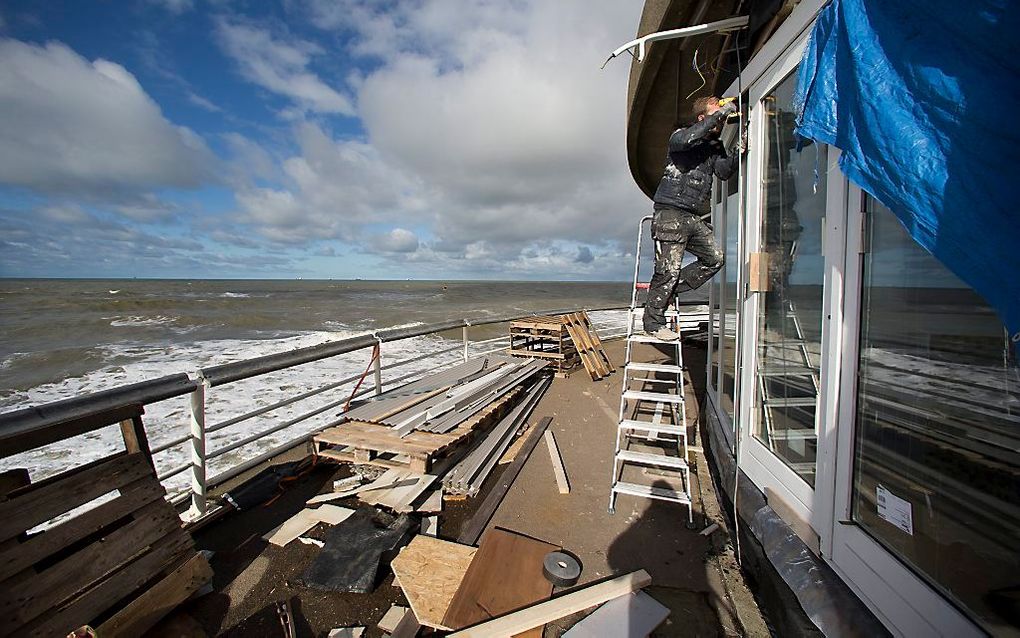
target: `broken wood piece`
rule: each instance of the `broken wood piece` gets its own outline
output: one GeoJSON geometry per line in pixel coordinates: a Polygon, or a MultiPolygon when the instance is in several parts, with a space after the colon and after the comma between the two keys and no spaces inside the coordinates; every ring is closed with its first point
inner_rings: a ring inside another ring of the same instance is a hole
{"type": "Polygon", "coordinates": [[[562,638],[601,638],[605,636],[636,637],[646,637],[669,616],[670,610],[642,590],[610,600],[563,634],[562,638]]]}
{"type": "Polygon", "coordinates": [[[343,521],[353,514],[354,510],[333,505],[324,505],[315,509],[305,509],[262,537],[271,543],[282,547],[302,535],[318,523],[322,522],[332,525],[336,525],[343,521]]]}
{"type": "Polygon", "coordinates": [[[333,483],[333,493],[341,492],[358,487],[364,482],[364,476],[357,474],[352,476],[336,480],[333,483]]]}
{"type": "Polygon", "coordinates": [[[390,638],[414,638],[420,632],[421,625],[411,610],[407,610],[404,615],[398,623],[391,635],[390,638]]]}
{"type": "Polygon", "coordinates": [[[415,616],[421,624],[438,629],[449,630],[443,623],[443,618],[476,552],[477,548],[418,534],[392,561],[390,566],[415,616]]]}
{"type": "Polygon", "coordinates": [[[570,490],[569,482],[566,475],[561,456],[552,431],[547,429],[544,435],[548,448],[551,461],[559,492],[562,494],[568,494],[570,490]]]}
{"type": "Polygon", "coordinates": [[[384,615],[377,625],[378,628],[387,633],[392,633],[408,609],[407,607],[393,604],[390,608],[384,615]]]}
{"type": "Polygon", "coordinates": [[[700,533],[700,535],[705,536],[709,536],[720,527],[718,523],[712,523],[712,524],[703,529],[700,533]]]}
{"type": "Polygon", "coordinates": [[[328,638],[361,638],[365,630],[365,627],[347,627],[343,628],[337,628],[331,629],[328,635],[328,638]]]}
{"type": "Polygon", "coordinates": [[[569,615],[631,593],[651,584],[651,578],[645,570],[639,570],[616,578],[576,590],[492,620],[449,634],[448,638],[505,638],[543,625],[569,615]]]}
{"type": "Polygon", "coordinates": [[[415,508],[415,511],[421,513],[437,513],[443,511],[443,490],[441,486],[439,489],[433,491],[420,505],[415,508]]]}
{"type": "MultiPolygon", "coordinates": [[[[554,586],[544,577],[543,560],[548,553],[561,547],[500,528],[494,528],[487,531],[483,537],[478,550],[469,566],[442,622],[451,628],[461,628],[548,598],[554,586]]],[[[541,638],[541,627],[525,633],[528,637],[541,638]]]]}
{"type": "Polygon", "coordinates": [[[308,500],[305,504],[312,505],[342,499],[369,491],[388,489],[405,485],[413,485],[418,480],[403,479],[383,484],[377,484],[379,481],[371,483],[340,493],[318,495],[308,500]]]}
{"type": "Polygon", "coordinates": [[[427,516],[429,517],[424,517],[422,522],[423,526],[422,533],[431,536],[437,536],[439,527],[439,516],[427,516]]]}

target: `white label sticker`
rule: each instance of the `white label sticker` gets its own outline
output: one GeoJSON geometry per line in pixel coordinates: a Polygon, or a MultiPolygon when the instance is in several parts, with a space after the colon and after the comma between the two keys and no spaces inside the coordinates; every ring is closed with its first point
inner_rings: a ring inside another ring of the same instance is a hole
{"type": "Polygon", "coordinates": [[[912,536],[913,532],[911,503],[895,495],[879,484],[876,490],[878,517],[894,525],[912,536]]]}

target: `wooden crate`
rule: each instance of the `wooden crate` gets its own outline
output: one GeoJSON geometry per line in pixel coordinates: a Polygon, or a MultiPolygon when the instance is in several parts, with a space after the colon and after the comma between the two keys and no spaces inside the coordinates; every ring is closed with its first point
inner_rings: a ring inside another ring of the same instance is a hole
{"type": "MultiPolygon", "coordinates": [[[[0,494],[0,635],[64,636],[82,625],[98,626],[101,636],[135,636],[141,634],[213,576],[205,558],[196,552],[191,537],[183,530],[177,513],[165,499],[166,493],[156,477],[141,423],[141,405],[125,414],[124,408],[88,417],[87,427],[78,419],[65,430],[76,434],[115,423],[119,418],[127,450],[0,494]],[[64,519],[42,531],[30,530],[60,517],[64,519]],[[90,502],[95,506],[83,512],[74,511],[90,502]],[[114,496],[96,505],[97,498],[114,496]]],[[[3,456],[57,439],[57,434],[38,431],[19,433],[0,439],[3,456]]]]}
{"type": "Polygon", "coordinates": [[[563,377],[579,363],[578,351],[568,331],[563,318],[556,316],[537,316],[512,322],[509,329],[510,341],[510,354],[517,357],[538,358],[549,360],[553,366],[556,376],[563,377]]]}
{"type": "Polygon", "coordinates": [[[394,427],[383,424],[363,421],[348,421],[327,429],[313,438],[315,454],[321,458],[344,462],[363,463],[389,468],[409,469],[413,472],[424,474],[430,470],[433,462],[449,453],[455,448],[468,442],[476,433],[486,429],[502,416],[521,393],[521,388],[511,391],[450,431],[444,434],[421,431],[414,431],[402,439],[394,427]]]}

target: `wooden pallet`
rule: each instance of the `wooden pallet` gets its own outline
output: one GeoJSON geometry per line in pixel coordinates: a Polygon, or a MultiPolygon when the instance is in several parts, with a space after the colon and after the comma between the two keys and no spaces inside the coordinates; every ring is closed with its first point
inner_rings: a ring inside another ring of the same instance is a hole
{"type": "MultiPolygon", "coordinates": [[[[156,477],[140,423],[141,406],[121,424],[127,450],[18,488],[0,496],[0,635],[63,636],[83,625],[97,626],[102,636],[139,636],[213,576],[205,558],[196,552],[191,538],[182,528],[178,514],[165,499],[166,493],[156,477]],[[29,531],[60,516],[65,518],[41,532],[29,531]],[[97,505],[97,499],[112,493],[116,496],[97,505]],[[73,511],[90,503],[92,507],[81,513],[73,511]]],[[[35,431],[30,442],[12,435],[2,442],[4,453],[56,436],[35,431]]],[[[68,430],[82,432],[102,427],[104,419],[93,416],[88,429],[77,422],[68,430]]],[[[106,414],[106,422],[126,416],[119,411],[106,414]]]]}
{"type": "Polygon", "coordinates": [[[599,380],[612,373],[615,369],[606,353],[598,336],[586,312],[563,314],[564,326],[574,344],[584,366],[593,380],[599,380]]]}
{"type": "Polygon", "coordinates": [[[315,454],[322,458],[343,462],[363,463],[389,468],[403,468],[419,474],[426,474],[435,460],[444,456],[496,421],[514,402],[522,390],[518,388],[511,391],[450,431],[444,434],[420,431],[414,431],[402,439],[395,428],[383,424],[360,421],[350,421],[328,428],[313,438],[315,454]]]}
{"type": "Polygon", "coordinates": [[[565,327],[562,317],[556,316],[536,316],[522,320],[511,322],[509,331],[510,337],[509,353],[513,356],[531,358],[550,359],[557,377],[563,377],[578,364],[578,352],[565,327]]]}

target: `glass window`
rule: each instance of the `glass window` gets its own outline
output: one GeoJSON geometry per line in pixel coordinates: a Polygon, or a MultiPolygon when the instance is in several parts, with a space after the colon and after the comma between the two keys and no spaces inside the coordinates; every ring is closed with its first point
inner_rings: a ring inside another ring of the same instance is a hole
{"type": "Polygon", "coordinates": [[[1020,565],[1020,370],[1001,323],[980,297],[913,241],[890,211],[872,200],[869,205],[870,241],[864,262],[853,502],[853,517],[868,533],[938,588],[961,604],[994,636],[1020,625],[1017,602],[1020,565]]]}
{"type": "Polygon", "coordinates": [[[734,398],[736,367],[736,338],[738,322],[737,308],[739,303],[737,284],[737,278],[740,261],[738,241],[740,226],[740,219],[738,181],[735,176],[726,183],[725,236],[721,241],[725,251],[725,263],[724,270],[717,278],[721,285],[720,302],[723,306],[723,320],[720,326],[721,343],[722,373],[720,392],[720,402],[723,409],[732,419],[734,415],[734,398]]]}
{"type": "Polygon", "coordinates": [[[815,420],[818,395],[822,308],[823,263],[821,243],[825,205],[825,185],[826,147],[797,137],[794,133],[795,112],[791,101],[797,79],[792,75],[781,82],[772,93],[763,97],[765,135],[760,262],[767,271],[767,290],[760,294],[758,321],[755,416],[752,430],[755,436],[813,487],[817,439],[815,420]]]}

